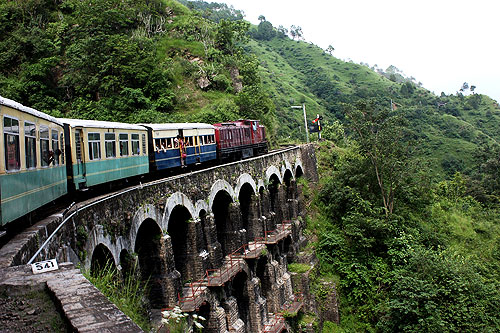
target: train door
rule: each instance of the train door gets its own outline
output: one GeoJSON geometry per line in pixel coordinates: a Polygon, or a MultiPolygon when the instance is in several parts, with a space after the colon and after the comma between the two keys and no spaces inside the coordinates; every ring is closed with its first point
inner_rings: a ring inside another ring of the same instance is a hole
{"type": "Polygon", "coordinates": [[[201,137],[198,132],[199,131],[195,131],[193,137],[193,142],[195,149],[194,148],[195,157],[195,161],[196,163],[200,163],[201,161],[201,155],[202,149],[201,144],[202,146],[201,137]]]}
{"type": "Polygon", "coordinates": [[[73,173],[75,181],[75,185],[78,184],[77,188],[84,188],[86,181],[86,168],[84,156],[84,149],[85,145],[83,143],[83,133],[82,129],[75,129],[75,143],[76,165],[74,168],[73,173]]]}

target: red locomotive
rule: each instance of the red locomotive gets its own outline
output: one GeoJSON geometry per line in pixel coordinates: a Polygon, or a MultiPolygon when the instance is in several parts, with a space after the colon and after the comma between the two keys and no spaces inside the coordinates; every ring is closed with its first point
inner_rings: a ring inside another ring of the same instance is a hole
{"type": "Polygon", "coordinates": [[[215,130],[215,135],[217,146],[218,159],[224,161],[238,160],[267,153],[268,149],[264,126],[259,124],[259,120],[239,120],[236,121],[214,124],[215,130]]]}

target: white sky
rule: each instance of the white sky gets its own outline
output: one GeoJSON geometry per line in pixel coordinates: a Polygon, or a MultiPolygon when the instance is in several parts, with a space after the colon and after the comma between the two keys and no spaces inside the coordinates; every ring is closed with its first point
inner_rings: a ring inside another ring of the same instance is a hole
{"type": "Polygon", "coordinates": [[[335,49],[333,55],[343,60],[351,59],[357,63],[364,62],[385,69],[390,65],[396,66],[408,76],[412,76],[426,88],[439,95],[443,91],[448,94],[454,93],[466,82],[477,87],[476,92],[486,94],[500,102],[500,0],[421,0],[417,1],[399,0],[334,0],[330,1],[310,0],[219,0],[244,11],[245,19],[254,24],[259,24],[258,17],[262,15],[277,28],[281,24],[288,29],[291,25],[301,26],[306,41],[311,42],[325,49],[330,43],[335,49]]]}

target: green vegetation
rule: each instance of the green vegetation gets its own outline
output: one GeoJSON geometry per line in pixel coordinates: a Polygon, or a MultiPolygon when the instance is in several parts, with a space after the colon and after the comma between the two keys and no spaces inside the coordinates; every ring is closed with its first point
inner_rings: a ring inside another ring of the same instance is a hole
{"type": "Polygon", "coordinates": [[[129,122],[222,121],[239,118],[260,118],[272,136],[274,123],[274,106],[261,84],[256,59],[242,52],[241,46],[247,39],[248,22],[221,18],[215,23],[173,0],[96,0],[68,0],[63,2],[46,0],[8,1],[0,0],[0,90],[4,96],[56,116],[129,122]]]}
{"type": "MultiPolygon", "coordinates": [[[[347,331],[436,331],[445,332],[468,331],[497,331],[500,327],[500,317],[496,309],[500,303],[498,241],[500,234],[497,217],[500,212],[498,206],[498,186],[494,190],[485,183],[457,173],[449,180],[433,181],[435,177],[422,167],[422,161],[407,148],[412,139],[400,135],[409,131],[399,119],[400,113],[385,112],[373,104],[360,104],[348,114],[350,131],[357,134],[344,142],[340,148],[327,141],[320,143],[320,164],[322,174],[320,188],[314,203],[317,211],[315,221],[308,225],[318,237],[316,245],[321,265],[320,274],[336,274],[340,276],[340,294],[341,328],[347,331]],[[469,195],[472,186],[480,195],[475,198],[469,195]],[[360,114],[366,118],[359,123],[360,114]],[[387,204],[391,199],[392,211],[387,204]],[[377,162],[374,157],[385,160],[377,162]],[[481,203],[482,198],[490,198],[481,203]],[[386,141],[392,137],[394,142],[386,141]]],[[[490,158],[498,161],[494,152],[490,158]]]]}
{"type": "Polygon", "coordinates": [[[118,277],[116,269],[113,265],[109,263],[95,273],[83,272],[83,275],[113,303],[124,313],[129,317],[146,332],[150,330],[151,326],[147,312],[147,306],[144,302],[147,298],[145,292],[147,286],[143,286],[140,280],[135,277],[135,268],[127,275],[123,281],[118,277]]]}
{"type": "Polygon", "coordinates": [[[311,268],[311,266],[306,264],[298,263],[290,263],[292,264],[288,264],[288,269],[290,272],[299,273],[304,273],[310,270],[311,268]]]}
{"type": "MultiPolygon", "coordinates": [[[[223,4],[209,4],[202,1],[144,0],[34,0],[16,1],[0,0],[0,91],[3,96],[56,116],[131,122],[177,122],[196,121],[212,123],[241,118],[262,119],[273,143],[296,143],[305,141],[302,112],[289,106],[305,104],[309,121],[321,113],[324,140],[318,144],[319,191],[305,182],[300,183],[307,200],[313,209],[307,219],[308,235],[317,237],[314,247],[321,263],[319,280],[332,277],[340,288],[341,326],[326,322],[323,331],[499,331],[500,233],[498,224],[500,193],[500,110],[496,101],[474,92],[475,87],[465,83],[455,95],[434,95],[392,65],[385,70],[335,59],[332,45],[325,50],[301,40],[302,29],[297,26],[276,28],[261,15],[258,27],[242,20],[242,12],[223,4]]],[[[107,272],[96,282],[119,305],[122,299],[117,290],[128,290],[132,309],[141,309],[135,283],[124,289],[111,272],[107,272]]],[[[78,243],[85,242],[88,234],[78,229],[78,243]]],[[[290,264],[291,270],[301,272],[307,267],[290,264]]],[[[301,316],[300,325],[312,320],[310,316],[301,316]]],[[[134,320],[146,329],[146,321],[134,320]]]]}

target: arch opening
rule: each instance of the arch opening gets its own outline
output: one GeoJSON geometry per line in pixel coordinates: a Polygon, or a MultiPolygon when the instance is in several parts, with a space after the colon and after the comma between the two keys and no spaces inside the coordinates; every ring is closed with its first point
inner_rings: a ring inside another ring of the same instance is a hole
{"type": "Polygon", "coordinates": [[[255,218],[254,205],[254,191],[251,185],[246,183],[241,187],[238,198],[240,204],[241,218],[242,222],[242,226],[246,231],[246,237],[245,242],[252,241],[256,236],[254,230],[254,222],[255,218]]]}
{"type": "Polygon", "coordinates": [[[299,164],[296,168],[296,173],[295,175],[296,179],[302,177],[304,175],[302,167],[299,164]]]}
{"type": "Polygon", "coordinates": [[[244,322],[246,327],[250,327],[249,322],[249,316],[248,312],[249,306],[249,299],[247,285],[248,275],[243,271],[237,274],[233,279],[228,286],[229,295],[233,295],[236,299],[237,306],[240,319],[244,322]]]}
{"type": "Polygon", "coordinates": [[[229,208],[232,200],[229,194],[225,191],[219,191],[215,197],[213,202],[212,211],[214,215],[217,233],[217,241],[221,244],[222,252],[223,257],[230,253],[228,238],[231,231],[231,222],[229,219],[229,208]]]}
{"type": "Polygon", "coordinates": [[[206,250],[207,248],[208,250],[208,242],[209,244],[208,236],[210,236],[206,234],[208,234],[207,226],[208,228],[207,217],[207,212],[203,209],[202,209],[199,214],[199,218],[200,222],[202,235],[201,234],[202,242],[202,248],[206,250]]]}
{"type": "Polygon", "coordinates": [[[179,205],[177,205],[172,211],[169,219],[167,232],[171,237],[174,260],[176,270],[180,272],[183,277],[188,277],[188,265],[190,261],[188,258],[188,251],[189,237],[188,222],[193,218],[186,207],[179,205]]]}
{"type": "Polygon", "coordinates": [[[116,272],[116,267],[113,256],[111,252],[108,247],[101,243],[97,245],[93,252],[91,262],[91,269],[90,271],[92,276],[98,276],[107,273],[108,271],[113,273],[116,272]]]}
{"type": "Polygon", "coordinates": [[[278,192],[280,183],[279,179],[277,175],[273,174],[270,179],[270,182],[268,186],[269,191],[270,195],[270,199],[271,211],[276,212],[278,208],[278,192]]]}
{"type": "MultiPolygon", "coordinates": [[[[203,328],[201,332],[212,332],[215,330],[214,329],[211,324],[212,324],[210,319],[211,308],[210,303],[206,302],[204,302],[200,307],[198,311],[197,312],[198,315],[203,317],[205,320],[200,322],[203,326],[203,328]]],[[[197,326],[193,326],[193,332],[197,332],[198,328],[195,327],[197,326]]]]}
{"type": "Polygon", "coordinates": [[[293,178],[292,172],[288,169],[285,172],[284,176],[284,180],[286,196],[286,200],[287,204],[285,208],[284,206],[283,213],[286,216],[282,216],[286,221],[292,218],[294,214],[294,210],[293,203],[296,196],[296,184],[293,178]]]}
{"type": "Polygon", "coordinates": [[[137,233],[135,248],[138,258],[141,280],[144,285],[148,284],[148,298],[152,308],[160,308],[164,306],[163,287],[161,282],[163,270],[161,256],[160,258],[161,243],[160,243],[162,234],[161,230],[157,223],[151,219],[146,219],[141,225],[137,233]]]}

